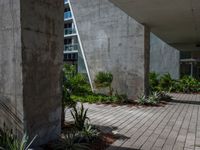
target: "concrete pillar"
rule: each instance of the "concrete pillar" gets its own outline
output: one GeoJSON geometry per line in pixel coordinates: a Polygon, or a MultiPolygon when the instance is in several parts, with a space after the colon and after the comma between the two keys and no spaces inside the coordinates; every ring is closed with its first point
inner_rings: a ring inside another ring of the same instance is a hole
{"type": "Polygon", "coordinates": [[[63,11],[64,7],[63,0],[13,0],[1,0],[0,3],[0,69],[0,127],[6,126],[19,136],[26,132],[31,138],[36,135],[39,135],[35,142],[35,145],[39,145],[56,138],[59,134],[61,130],[61,73],[63,45],[63,11]]]}

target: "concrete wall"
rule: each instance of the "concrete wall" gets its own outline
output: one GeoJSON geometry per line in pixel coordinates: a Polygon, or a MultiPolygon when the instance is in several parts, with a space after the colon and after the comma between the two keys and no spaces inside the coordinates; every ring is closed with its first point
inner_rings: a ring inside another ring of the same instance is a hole
{"type": "Polygon", "coordinates": [[[151,41],[150,46],[151,46],[150,51],[150,71],[152,72],[156,72],[160,74],[170,73],[171,75],[174,79],[178,79],[179,77],[179,70],[180,66],[179,62],[180,52],[176,49],[170,46],[161,40],[153,34],[152,33],[150,37],[151,41]]]}
{"type": "Polygon", "coordinates": [[[107,0],[71,0],[71,3],[81,40],[83,45],[83,49],[86,56],[87,63],[89,68],[90,74],[92,81],[93,81],[96,74],[100,71],[110,71],[114,76],[113,86],[114,90],[122,94],[127,94],[130,99],[136,99],[138,95],[144,93],[145,85],[145,69],[146,61],[145,50],[148,46],[145,46],[145,32],[144,27],[135,21],[118,8],[111,3],[107,0]]]}
{"type": "Polygon", "coordinates": [[[8,127],[13,129],[20,133],[27,132],[31,139],[34,135],[38,135],[34,145],[42,144],[57,137],[61,130],[61,72],[63,53],[63,15],[64,5],[62,0],[15,0],[2,0],[0,3],[0,52],[0,105],[0,118],[1,128],[4,121],[8,127]],[[20,129],[17,128],[19,123],[20,129]]]}
{"type": "Polygon", "coordinates": [[[0,3],[0,60],[0,127],[4,127],[4,123],[7,127],[11,126],[14,132],[22,132],[24,128],[23,127],[23,100],[22,69],[22,65],[21,46],[22,48],[21,41],[21,33],[20,10],[20,0],[1,0],[0,3]]]}

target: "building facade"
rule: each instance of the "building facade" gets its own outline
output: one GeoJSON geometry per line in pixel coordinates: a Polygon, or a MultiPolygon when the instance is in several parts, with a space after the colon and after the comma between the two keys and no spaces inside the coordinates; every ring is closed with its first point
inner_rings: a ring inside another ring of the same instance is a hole
{"type": "Polygon", "coordinates": [[[72,14],[71,9],[69,4],[69,0],[64,0],[64,7],[65,5],[64,12],[64,61],[68,63],[68,64],[72,64],[76,66],[77,66],[78,56],[79,48],[79,44],[77,36],[77,34],[74,23],[72,16],[72,14]]]}
{"type": "Polygon", "coordinates": [[[181,51],[180,60],[180,76],[182,77],[186,75],[192,76],[198,79],[200,79],[200,52],[196,51],[183,51],[182,53],[181,51]]]}
{"type": "Polygon", "coordinates": [[[76,68],[77,72],[81,73],[86,74],[86,70],[85,65],[83,58],[82,51],[81,53],[80,41],[76,25],[75,26],[75,22],[71,6],[69,0],[64,0],[64,62],[68,64],[74,65],[76,68]]]}

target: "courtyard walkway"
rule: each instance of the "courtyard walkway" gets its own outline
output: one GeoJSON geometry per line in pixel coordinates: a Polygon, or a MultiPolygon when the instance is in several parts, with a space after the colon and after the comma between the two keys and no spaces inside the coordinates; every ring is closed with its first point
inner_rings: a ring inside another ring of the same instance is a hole
{"type": "MultiPolygon", "coordinates": [[[[200,95],[178,94],[171,94],[173,97],[173,101],[162,107],[140,107],[118,106],[114,107],[110,105],[105,105],[85,104],[85,107],[89,108],[88,114],[90,119],[92,123],[98,126],[105,132],[111,132],[115,134],[118,138],[107,150],[133,150],[137,149],[150,150],[183,150],[200,150],[200,95]]],[[[70,121],[72,119],[68,110],[66,113],[66,120],[70,121]]]]}

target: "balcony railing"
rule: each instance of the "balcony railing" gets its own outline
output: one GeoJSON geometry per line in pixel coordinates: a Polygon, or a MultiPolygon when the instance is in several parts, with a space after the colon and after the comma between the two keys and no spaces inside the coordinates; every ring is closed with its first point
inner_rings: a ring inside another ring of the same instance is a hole
{"type": "Polygon", "coordinates": [[[67,52],[78,51],[79,47],[79,45],[77,44],[65,44],[64,47],[64,52],[67,52]]]}
{"type": "Polygon", "coordinates": [[[69,1],[70,0],[64,0],[64,4],[67,4],[69,1]]]}
{"type": "Polygon", "coordinates": [[[64,20],[71,19],[72,17],[72,13],[69,11],[65,12],[64,13],[64,20]]]}
{"type": "Polygon", "coordinates": [[[64,36],[66,36],[71,34],[75,34],[76,32],[75,28],[65,28],[64,31],[64,36]]]}

